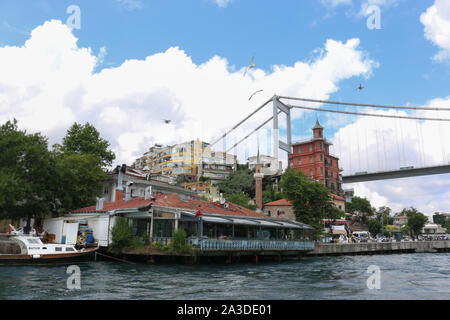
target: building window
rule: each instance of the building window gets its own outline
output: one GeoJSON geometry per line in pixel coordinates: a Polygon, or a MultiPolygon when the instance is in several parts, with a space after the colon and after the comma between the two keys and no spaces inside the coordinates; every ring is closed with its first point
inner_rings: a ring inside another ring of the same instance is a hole
{"type": "Polygon", "coordinates": [[[310,169],[310,175],[312,178],[313,174],[313,169],[310,169]]]}
{"type": "Polygon", "coordinates": [[[301,147],[299,145],[298,150],[299,155],[301,152],[301,147]]]}
{"type": "Polygon", "coordinates": [[[324,160],[323,159],[323,155],[321,153],[320,157],[320,161],[324,160]]]}
{"type": "Polygon", "coordinates": [[[290,167],[293,168],[293,160],[291,160],[290,163],[290,167]]]}
{"type": "Polygon", "coordinates": [[[309,145],[309,151],[312,152],[312,145],[309,145]]]}
{"type": "Polygon", "coordinates": [[[323,174],[323,167],[321,167],[320,170],[321,174],[323,174]]]}
{"type": "Polygon", "coordinates": [[[298,159],[298,164],[301,165],[302,163],[301,159],[302,158],[298,159]]]}
{"type": "Polygon", "coordinates": [[[313,157],[311,155],[309,161],[311,164],[313,161],[313,157]]]}
{"type": "Polygon", "coordinates": [[[322,142],[320,142],[319,145],[319,150],[322,150],[322,142]]]}

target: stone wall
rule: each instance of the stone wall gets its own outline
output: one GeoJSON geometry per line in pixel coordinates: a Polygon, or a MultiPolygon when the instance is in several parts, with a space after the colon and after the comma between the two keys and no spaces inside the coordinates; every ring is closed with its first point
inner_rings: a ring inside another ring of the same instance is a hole
{"type": "Polygon", "coordinates": [[[271,214],[271,217],[282,218],[288,219],[294,221],[296,221],[295,215],[294,213],[293,206],[265,206],[263,210],[264,215],[268,215],[269,210],[271,214]],[[283,212],[285,213],[279,216],[277,214],[277,210],[281,211],[279,212],[283,212]]]}
{"type": "Polygon", "coordinates": [[[450,251],[450,241],[419,241],[411,242],[392,242],[370,243],[339,244],[316,244],[315,249],[308,254],[313,255],[335,255],[368,254],[384,253],[419,252],[427,252],[450,251]]]}

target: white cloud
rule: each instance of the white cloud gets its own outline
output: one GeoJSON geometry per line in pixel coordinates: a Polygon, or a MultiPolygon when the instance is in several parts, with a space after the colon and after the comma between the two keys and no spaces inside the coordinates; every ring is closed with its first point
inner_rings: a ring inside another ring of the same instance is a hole
{"type": "MultiPolygon", "coordinates": [[[[340,81],[359,76],[370,76],[377,64],[361,51],[359,39],[351,39],[345,42],[328,40],[315,58],[309,61],[299,61],[291,66],[273,66],[270,71],[255,69],[243,78],[245,67],[239,68],[230,65],[226,59],[218,56],[198,65],[181,49],[174,47],[141,60],[128,60],[117,67],[104,69],[98,73],[93,72],[103,56],[95,56],[89,48],[81,48],[69,28],[59,21],[52,20],[34,29],[29,40],[22,47],[8,46],[0,47],[0,124],[11,118],[18,118],[20,127],[32,131],[41,131],[50,138],[51,143],[59,142],[74,120],[80,123],[89,122],[96,126],[104,137],[110,141],[119,163],[131,163],[155,143],[170,144],[198,138],[207,141],[212,141],[250,113],[274,94],[311,97],[317,99],[325,99],[338,90],[340,81]],[[259,89],[265,90],[248,101],[250,94],[259,89]],[[165,124],[161,119],[173,119],[170,125],[165,124]]],[[[360,119],[349,125],[339,116],[332,115],[327,120],[345,124],[333,139],[335,152],[342,158],[341,166],[351,172],[382,169],[421,164],[430,165],[449,161],[450,146],[447,141],[435,140],[437,136],[450,136],[448,125],[425,122],[400,122],[393,120],[360,119]],[[396,141],[403,131],[399,148],[396,141]],[[352,155],[353,160],[342,155],[352,155]]],[[[393,208],[415,204],[424,210],[448,210],[450,195],[442,190],[450,190],[445,176],[371,183],[358,188],[362,194],[371,198],[377,206],[386,202],[393,208]]],[[[228,147],[272,115],[270,105],[225,141],[228,147]]],[[[243,161],[245,156],[256,154],[256,135],[237,149],[238,158],[243,161]]],[[[260,135],[261,154],[272,148],[267,145],[267,133],[264,129],[260,135]]],[[[431,100],[429,106],[441,107],[450,105],[450,98],[431,100]]],[[[436,116],[434,112],[418,112],[417,115],[436,116]]],[[[396,115],[395,111],[372,111],[396,115]]],[[[298,119],[302,112],[296,111],[293,116],[298,119]]],[[[220,151],[224,147],[221,141],[216,147],[220,151]]],[[[280,153],[281,160],[285,161],[284,155],[280,153]]]]}
{"type": "Polygon", "coordinates": [[[435,0],[434,5],[428,8],[426,12],[421,15],[420,19],[425,28],[425,37],[430,41],[440,48],[440,52],[433,57],[437,61],[441,61],[450,60],[450,2],[446,0],[435,0]]]}
{"type": "Polygon", "coordinates": [[[351,7],[359,5],[360,9],[357,13],[355,12],[358,17],[362,17],[367,16],[373,12],[366,12],[369,7],[374,5],[379,7],[381,9],[387,9],[398,5],[402,0],[321,0],[321,2],[326,8],[333,9],[341,5],[345,5],[351,7]]]}
{"type": "Polygon", "coordinates": [[[143,2],[139,0],[116,0],[116,2],[124,8],[128,10],[134,10],[143,8],[143,2]]]}
{"type": "Polygon", "coordinates": [[[367,10],[370,6],[377,6],[381,8],[389,8],[398,5],[401,0],[363,0],[361,3],[361,8],[359,14],[359,15],[363,16],[367,16],[368,15],[367,10]]]}
{"type": "MultiPolygon", "coordinates": [[[[77,40],[67,26],[58,21],[52,20],[34,29],[29,40],[21,47],[0,47],[0,122],[17,117],[20,126],[32,131],[40,131],[49,136],[51,143],[59,142],[67,129],[74,121],[83,123],[88,121],[96,126],[104,137],[108,139],[117,155],[117,163],[130,163],[156,142],[168,144],[199,138],[205,141],[211,141],[233,125],[274,94],[300,95],[323,99],[338,89],[339,81],[353,77],[370,74],[375,65],[359,48],[359,39],[353,39],[343,42],[328,39],[321,55],[310,61],[296,63],[292,66],[274,66],[270,72],[255,68],[243,78],[244,66],[238,70],[224,58],[216,56],[200,65],[194,64],[189,56],[177,46],[150,56],[143,60],[128,60],[118,67],[104,69],[98,73],[93,72],[102,58],[102,53],[97,58],[89,48],[77,47],[77,40]],[[249,94],[260,89],[266,89],[249,101],[249,94]],[[167,126],[161,119],[172,119],[172,123],[167,126]]],[[[270,117],[270,106],[225,141],[228,147],[258,124],[270,117]]],[[[245,152],[244,147],[239,147],[237,151],[242,161],[245,152]]],[[[255,149],[255,144],[252,139],[248,145],[255,149]]],[[[222,149],[223,144],[219,143],[218,149],[222,149]]]]}
{"type": "Polygon", "coordinates": [[[353,0],[321,0],[322,4],[327,7],[332,8],[334,8],[340,5],[351,5],[353,0]]]}
{"type": "Polygon", "coordinates": [[[224,8],[228,6],[228,4],[233,0],[213,0],[220,8],[224,8]]]}

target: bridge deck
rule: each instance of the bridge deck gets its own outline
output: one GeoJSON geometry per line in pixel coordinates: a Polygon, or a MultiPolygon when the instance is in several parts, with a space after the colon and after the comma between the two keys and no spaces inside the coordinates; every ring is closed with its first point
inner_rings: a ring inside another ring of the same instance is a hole
{"type": "Polygon", "coordinates": [[[372,173],[368,173],[358,174],[347,176],[343,176],[342,180],[344,184],[362,182],[382,180],[404,178],[420,176],[432,175],[445,174],[450,173],[450,164],[448,165],[437,166],[427,167],[423,167],[400,170],[386,171],[372,173]]]}

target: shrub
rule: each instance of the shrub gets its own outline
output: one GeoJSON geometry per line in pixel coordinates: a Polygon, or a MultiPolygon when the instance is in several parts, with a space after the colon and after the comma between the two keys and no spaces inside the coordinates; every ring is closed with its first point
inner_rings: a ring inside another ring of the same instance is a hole
{"type": "Polygon", "coordinates": [[[116,253],[121,253],[124,248],[130,246],[131,234],[131,230],[126,219],[122,217],[117,217],[114,225],[111,231],[112,238],[112,242],[109,248],[111,252],[116,253]]]}
{"type": "Polygon", "coordinates": [[[192,247],[188,244],[187,243],[187,237],[186,232],[182,229],[178,229],[173,235],[172,240],[169,246],[169,252],[183,253],[187,253],[191,251],[192,247]]]}
{"type": "Polygon", "coordinates": [[[139,248],[145,246],[145,243],[139,239],[138,238],[134,238],[129,241],[128,247],[133,248],[139,248]]]}
{"type": "Polygon", "coordinates": [[[142,240],[146,245],[150,243],[150,235],[148,233],[144,233],[142,236],[142,240]]]}

